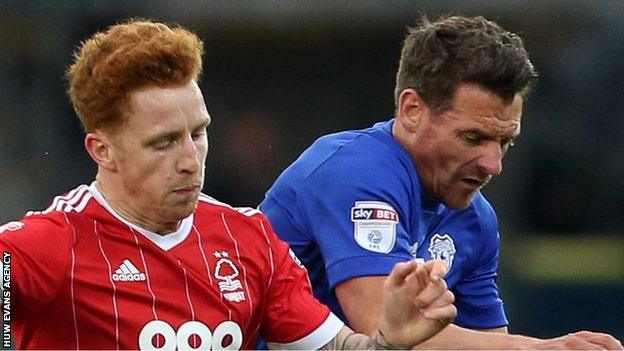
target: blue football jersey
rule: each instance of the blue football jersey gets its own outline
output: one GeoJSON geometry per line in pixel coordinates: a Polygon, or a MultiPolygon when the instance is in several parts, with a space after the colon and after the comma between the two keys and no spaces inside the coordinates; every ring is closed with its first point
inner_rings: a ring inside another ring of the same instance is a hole
{"type": "Polygon", "coordinates": [[[458,212],[430,200],[423,189],[414,164],[408,153],[392,136],[393,119],[363,130],[341,132],[321,137],[281,174],[260,205],[260,209],[267,215],[278,234],[287,241],[308,270],[315,295],[326,304],[342,319],[346,319],[334,292],[336,286],[349,279],[364,276],[388,275],[397,262],[416,258],[445,260],[450,269],[445,280],[455,295],[458,315],[454,323],[464,327],[478,329],[503,327],[508,324],[496,283],[499,241],[497,218],[491,206],[481,194],[477,193],[470,206],[458,212]]]}

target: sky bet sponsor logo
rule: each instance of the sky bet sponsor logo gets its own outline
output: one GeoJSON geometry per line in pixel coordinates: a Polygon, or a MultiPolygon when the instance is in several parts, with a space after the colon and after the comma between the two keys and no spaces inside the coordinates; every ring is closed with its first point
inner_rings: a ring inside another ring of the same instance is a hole
{"type": "Polygon", "coordinates": [[[351,211],[351,220],[354,225],[354,238],[358,245],[365,249],[373,252],[386,253],[390,252],[393,248],[396,241],[396,229],[399,219],[396,211],[390,204],[379,201],[356,201],[351,211]]]}
{"type": "Polygon", "coordinates": [[[355,207],[352,208],[351,219],[352,221],[367,220],[387,220],[395,222],[398,222],[398,217],[397,213],[393,210],[388,209],[372,208],[373,207],[365,208],[361,208],[355,207]]]}

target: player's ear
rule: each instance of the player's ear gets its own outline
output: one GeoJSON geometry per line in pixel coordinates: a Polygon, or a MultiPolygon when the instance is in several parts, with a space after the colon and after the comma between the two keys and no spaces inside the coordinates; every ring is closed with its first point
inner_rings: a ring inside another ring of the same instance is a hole
{"type": "Polygon", "coordinates": [[[423,115],[428,109],[427,105],[416,90],[409,88],[402,91],[398,100],[396,118],[403,128],[410,132],[415,131],[416,127],[423,115]]]}
{"type": "Polygon", "coordinates": [[[116,171],[117,169],[113,154],[113,146],[112,141],[109,136],[99,130],[87,134],[84,141],[85,147],[91,158],[96,162],[98,166],[111,171],[116,171]]]}

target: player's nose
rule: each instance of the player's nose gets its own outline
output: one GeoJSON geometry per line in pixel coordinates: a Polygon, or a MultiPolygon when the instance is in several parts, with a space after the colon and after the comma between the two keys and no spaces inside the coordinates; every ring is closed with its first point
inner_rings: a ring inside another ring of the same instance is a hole
{"type": "Polygon", "coordinates": [[[494,176],[499,175],[502,171],[502,164],[503,152],[500,146],[501,145],[493,144],[489,147],[488,147],[483,155],[477,159],[477,163],[478,167],[490,176],[494,176]]]}
{"type": "Polygon", "coordinates": [[[189,135],[184,137],[180,147],[181,154],[179,159],[177,163],[178,170],[181,172],[196,173],[201,169],[201,151],[195,143],[191,135],[189,135]]]}

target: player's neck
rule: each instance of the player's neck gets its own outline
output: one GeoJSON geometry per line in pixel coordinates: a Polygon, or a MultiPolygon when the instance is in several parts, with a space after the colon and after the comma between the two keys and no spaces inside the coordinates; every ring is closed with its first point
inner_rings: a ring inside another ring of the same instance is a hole
{"type": "Polygon", "coordinates": [[[167,222],[156,220],[149,218],[146,214],[130,202],[131,196],[124,196],[113,190],[122,188],[119,186],[115,186],[104,180],[98,175],[96,179],[95,185],[106,202],[117,215],[129,222],[139,227],[159,235],[166,235],[175,232],[179,227],[181,221],[167,222]]]}
{"type": "Polygon", "coordinates": [[[410,134],[400,123],[396,118],[392,126],[392,135],[395,140],[409,155],[413,162],[415,167],[418,165],[415,158],[410,151],[411,147],[410,142],[410,134]]]}

